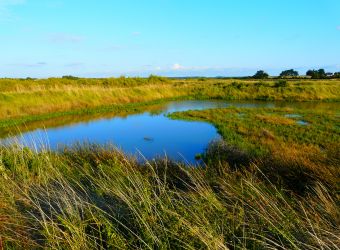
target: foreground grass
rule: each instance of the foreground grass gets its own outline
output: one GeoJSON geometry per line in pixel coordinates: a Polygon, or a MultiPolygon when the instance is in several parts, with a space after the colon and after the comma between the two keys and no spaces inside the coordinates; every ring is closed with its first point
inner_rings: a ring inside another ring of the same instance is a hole
{"type": "MultiPolygon", "coordinates": [[[[17,147],[0,148],[0,244],[9,249],[47,248],[54,249],[231,249],[337,249],[340,243],[339,226],[340,220],[339,200],[335,190],[330,188],[326,182],[311,178],[309,183],[304,183],[306,192],[302,193],[293,185],[282,185],[276,178],[283,178],[286,182],[295,181],[293,176],[282,176],[275,172],[269,177],[263,174],[262,168],[251,163],[243,167],[235,168],[221,158],[218,164],[209,163],[205,166],[197,167],[184,166],[164,160],[142,164],[128,158],[114,149],[88,145],[66,150],[58,153],[46,152],[37,153],[17,147]]],[[[295,160],[277,157],[272,166],[279,168],[297,168],[295,160]]],[[[219,142],[219,154],[231,152],[228,150],[221,152],[223,142],[219,142]]],[[[300,174],[309,172],[301,164],[300,174]]],[[[210,152],[215,150],[216,146],[211,145],[210,152]]]]}
{"type": "Polygon", "coordinates": [[[322,100],[326,101],[339,100],[340,92],[340,80],[284,80],[268,80],[264,81],[254,80],[212,79],[170,79],[152,76],[148,78],[123,78],[95,79],[61,79],[55,78],[36,80],[0,79],[0,123],[2,127],[11,125],[9,120],[14,119],[18,121],[33,120],[38,120],[45,116],[67,115],[70,111],[75,112],[93,109],[94,112],[101,112],[112,111],[114,106],[120,107],[127,104],[150,102],[173,98],[192,99],[259,100],[276,100],[301,101],[322,100]]]}

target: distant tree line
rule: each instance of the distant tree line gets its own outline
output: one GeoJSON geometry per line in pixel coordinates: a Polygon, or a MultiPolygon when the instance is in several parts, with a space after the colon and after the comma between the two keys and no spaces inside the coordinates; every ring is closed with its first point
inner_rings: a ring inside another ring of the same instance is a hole
{"type": "MultiPolygon", "coordinates": [[[[306,76],[311,78],[312,79],[325,79],[340,78],[340,72],[330,73],[332,72],[327,72],[323,69],[318,69],[320,70],[309,70],[306,72],[306,76]]],[[[288,69],[290,70],[285,70],[280,73],[279,78],[295,78],[299,77],[299,72],[293,69],[288,69]]],[[[263,70],[258,70],[255,75],[252,76],[252,78],[257,79],[266,79],[270,77],[270,75],[266,72],[263,70]]]]}
{"type": "Polygon", "coordinates": [[[295,69],[289,69],[291,70],[286,70],[281,72],[280,77],[284,78],[285,77],[298,77],[299,75],[298,71],[293,70],[295,69]]]}
{"type": "Polygon", "coordinates": [[[65,75],[67,76],[62,76],[63,79],[73,80],[77,80],[81,78],[70,75],[65,75]]]}

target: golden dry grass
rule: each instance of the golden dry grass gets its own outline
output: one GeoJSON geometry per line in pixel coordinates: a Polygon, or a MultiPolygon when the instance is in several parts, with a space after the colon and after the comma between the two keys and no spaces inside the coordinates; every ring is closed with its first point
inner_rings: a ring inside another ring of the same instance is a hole
{"type": "Polygon", "coordinates": [[[198,99],[215,98],[228,100],[232,99],[245,100],[243,99],[280,100],[294,100],[298,101],[315,100],[338,100],[340,95],[340,80],[330,80],[316,81],[306,80],[292,81],[288,87],[282,88],[275,87],[275,80],[260,81],[250,80],[218,79],[179,79],[168,79],[156,77],[144,78],[146,79],[137,78],[81,79],[75,80],[51,78],[52,79],[32,80],[6,79],[0,79],[0,120],[14,118],[80,109],[109,105],[153,101],[168,98],[193,98],[198,99]]]}

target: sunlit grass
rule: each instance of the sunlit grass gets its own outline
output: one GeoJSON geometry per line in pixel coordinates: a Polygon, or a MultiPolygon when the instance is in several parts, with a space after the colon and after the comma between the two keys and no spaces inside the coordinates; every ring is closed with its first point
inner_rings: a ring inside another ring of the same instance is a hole
{"type": "Polygon", "coordinates": [[[234,108],[230,108],[202,110],[173,113],[169,117],[181,119],[207,121],[215,125],[226,141],[239,146],[244,145],[243,150],[253,145],[257,148],[268,149],[270,145],[287,144],[310,145],[314,145],[318,147],[322,150],[334,148],[334,145],[338,144],[340,140],[339,131],[339,115],[336,110],[325,110],[293,108],[234,108]],[[302,125],[297,122],[302,119],[308,123],[306,125],[302,125]]]}
{"type": "Polygon", "coordinates": [[[220,249],[245,249],[273,248],[296,249],[336,249],[339,243],[339,211],[336,198],[323,182],[312,183],[308,195],[301,196],[283,188],[280,184],[274,184],[254,163],[242,170],[235,170],[227,164],[196,167],[184,166],[165,160],[140,164],[114,149],[106,149],[95,146],[85,146],[67,150],[60,154],[48,152],[35,153],[29,150],[13,147],[0,149],[0,205],[0,237],[4,246],[10,248],[31,248],[40,247],[52,249],[68,248],[73,249],[106,248],[136,249],[173,248],[195,249],[199,248],[220,249]]]}
{"type": "Polygon", "coordinates": [[[60,79],[56,78],[36,80],[0,79],[0,120],[29,116],[35,116],[49,113],[62,112],[73,110],[96,108],[100,106],[134,103],[139,102],[147,102],[170,98],[220,99],[229,100],[286,100],[290,101],[331,100],[338,100],[340,95],[340,80],[321,80],[317,81],[307,80],[290,80],[286,87],[277,87],[274,80],[259,81],[251,80],[217,79],[167,79],[153,76],[149,78],[120,78],[98,79],[60,79]]]}
{"type": "Polygon", "coordinates": [[[248,162],[256,162],[259,167],[269,175],[273,173],[278,173],[284,179],[276,181],[286,182],[284,176],[295,175],[295,183],[286,183],[288,186],[292,184],[298,187],[300,182],[306,181],[310,178],[314,180],[318,180],[331,186],[336,189],[340,189],[339,182],[339,168],[340,164],[339,151],[340,146],[339,119],[337,112],[333,110],[325,111],[299,109],[273,108],[226,108],[224,109],[215,109],[196,111],[191,111],[175,113],[170,115],[172,118],[181,119],[205,121],[214,124],[223,138],[227,145],[218,146],[211,154],[207,153],[206,161],[216,164],[221,160],[221,156],[215,152],[221,151],[222,160],[232,165],[238,165],[248,162]],[[308,125],[302,125],[297,122],[301,119],[307,121],[308,125]],[[307,172],[301,176],[301,167],[307,172]],[[276,165],[282,166],[277,170],[276,165]],[[287,114],[292,114],[288,119],[287,114]]]}

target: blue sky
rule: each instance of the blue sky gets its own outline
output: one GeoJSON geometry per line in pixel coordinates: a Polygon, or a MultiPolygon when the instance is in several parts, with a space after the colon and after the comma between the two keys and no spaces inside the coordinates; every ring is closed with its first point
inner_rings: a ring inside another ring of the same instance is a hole
{"type": "Polygon", "coordinates": [[[214,76],[218,75],[235,76],[254,74],[257,69],[263,69],[272,74],[278,74],[281,70],[294,68],[304,73],[306,69],[322,67],[330,71],[340,71],[340,0],[96,0],[0,0],[0,77],[43,77],[73,75],[88,77],[127,76],[145,76],[152,74],[171,76],[191,76],[195,75],[214,76]]]}

